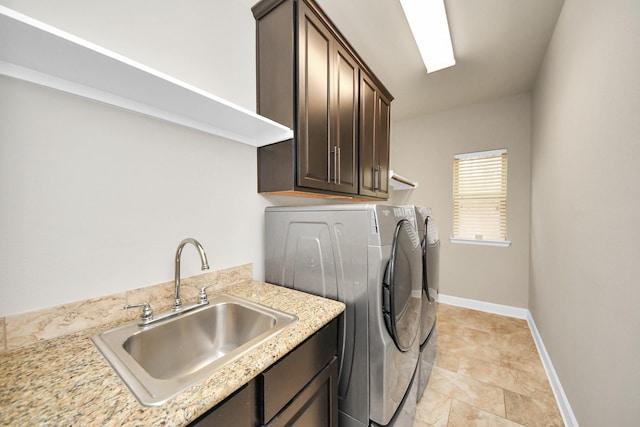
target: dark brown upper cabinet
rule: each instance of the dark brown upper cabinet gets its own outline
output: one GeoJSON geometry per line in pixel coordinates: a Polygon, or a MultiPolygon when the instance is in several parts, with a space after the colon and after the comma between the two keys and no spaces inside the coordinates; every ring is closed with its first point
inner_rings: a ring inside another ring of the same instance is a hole
{"type": "Polygon", "coordinates": [[[257,50],[257,95],[258,113],[294,129],[294,139],[258,148],[258,192],[297,195],[358,198],[388,198],[389,120],[391,96],[355,52],[319,7],[310,0],[262,0],[252,8],[256,22],[257,50]],[[369,111],[369,102],[374,110],[369,111]]]}
{"type": "Polygon", "coordinates": [[[360,195],[382,198],[388,198],[389,188],[388,178],[389,174],[390,124],[390,101],[380,89],[376,86],[375,82],[366,76],[362,74],[360,88],[360,195]]]}

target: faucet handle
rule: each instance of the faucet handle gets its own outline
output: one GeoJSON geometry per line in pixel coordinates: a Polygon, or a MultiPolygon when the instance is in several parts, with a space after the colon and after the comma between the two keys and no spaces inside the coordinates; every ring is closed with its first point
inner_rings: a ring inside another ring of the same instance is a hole
{"type": "Polygon", "coordinates": [[[212,283],[201,288],[199,293],[198,304],[208,304],[208,299],[206,291],[206,289],[215,285],[219,282],[216,281],[212,283]]]}
{"type": "Polygon", "coordinates": [[[122,309],[128,309],[133,308],[142,307],[142,311],[140,319],[141,319],[142,323],[146,323],[152,320],[153,318],[153,311],[149,303],[141,303],[137,304],[125,304],[122,309]]]}

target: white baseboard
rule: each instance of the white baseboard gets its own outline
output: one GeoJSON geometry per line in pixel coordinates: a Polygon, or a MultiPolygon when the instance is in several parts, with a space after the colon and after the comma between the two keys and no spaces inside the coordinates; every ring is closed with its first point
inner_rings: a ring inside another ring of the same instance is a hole
{"type": "Polygon", "coordinates": [[[547,352],[538,330],[529,310],[527,310],[528,314],[527,319],[532,335],[553,392],[565,426],[570,427],[577,427],[579,426],[556,372],[549,355],[547,352]]]}
{"type": "Polygon", "coordinates": [[[439,294],[438,297],[438,301],[447,304],[472,309],[500,315],[522,319],[526,320],[529,316],[529,311],[528,309],[492,303],[458,297],[439,294]]]}
{"type": "Polygon", "coordinates": [[[442,303],[467,308],[505,316],[527,320],[530,329],[537,349],[555,398],[564,423],[566,427],[579,427],[577,420],[570,406],[569,402],[548,354],[532,316],[528,309],[510,306],[439,294],[438,301],[442,303]]]}

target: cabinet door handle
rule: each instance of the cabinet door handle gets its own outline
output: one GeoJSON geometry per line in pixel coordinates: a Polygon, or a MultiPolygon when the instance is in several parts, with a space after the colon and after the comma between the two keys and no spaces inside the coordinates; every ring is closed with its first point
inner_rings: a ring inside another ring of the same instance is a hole
{"type": "Polygon", "coordinates": [[[341,149],[340,147],[336,147],[337,153],[336,169],[337,179],[337,183],[340,184],[341,182],[341,149]]]}
{"type": "Polygon", "coordinates": [[[333,149],[334,159],[334,183],[338,183],[338,147],[334,145],[334,151],[333,149]]]}
{"type": "Polygon", "coordinates": [[[377,166],[375,167],[373,167],[373,184],[372,182],[373,191],[374,191],[378,190],[377,185],[379,181],[379,167],[377,166]]]}
{"type": "Polygon", "coordinates": [[[327,160],[327,183],[331,183],[333,181],[332,166],[331,155],[332,155],[334,151],[330,148],[329,154],[327,160]]]}
{"type": "Polygon", "coordinates": [[[377,166],[378,175],[377,190],[381,190],[381,184],[382,178],[381,180],[382,173],[380,165],[377,166]]]}

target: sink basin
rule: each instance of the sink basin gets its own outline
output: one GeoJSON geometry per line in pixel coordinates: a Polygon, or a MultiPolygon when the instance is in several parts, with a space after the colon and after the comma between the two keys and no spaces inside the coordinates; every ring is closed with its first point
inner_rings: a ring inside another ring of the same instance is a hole
{"type": "Polygon", "coordinates": [[[217,370],[238,358],[297,320],[295,316],[232,295],[220,295],[210,299],[210,304],[145,327],[135,323],[109,330],[92,337],[92,341],[142,404],[148,406],[158,406],[197,382],[210,376],[217,370]]]}

